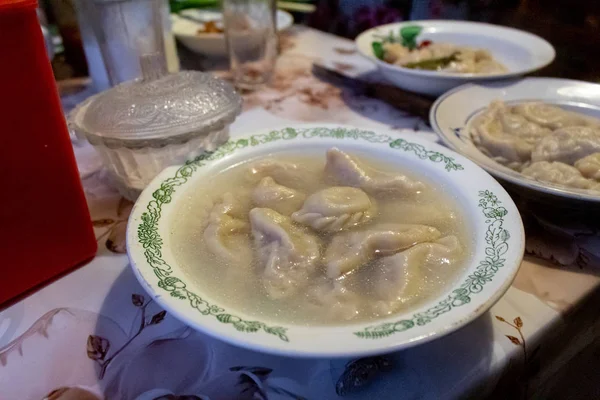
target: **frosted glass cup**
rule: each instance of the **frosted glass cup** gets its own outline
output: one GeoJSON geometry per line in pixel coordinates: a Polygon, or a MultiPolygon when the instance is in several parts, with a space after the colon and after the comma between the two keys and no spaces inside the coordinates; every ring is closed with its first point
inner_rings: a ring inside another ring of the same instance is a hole
{"type": "Polygon", "coordinates": [[[275,0],[222,0],[223,14],[230,64],[235,84],[239,89],[253,90],[267,83],[273,75],[277,53],[276,14],[275,0]]]}

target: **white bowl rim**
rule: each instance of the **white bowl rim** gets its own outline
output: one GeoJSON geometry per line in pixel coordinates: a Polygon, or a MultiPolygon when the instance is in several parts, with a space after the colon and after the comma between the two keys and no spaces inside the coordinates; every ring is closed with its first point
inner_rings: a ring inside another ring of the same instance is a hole
{"type": "MultiPolygon", "coordinates": [[[[211,33],[186,34],[173,31],[173,35],[176,37],[189,38],[198,38],[204,40],[220,40],[224,39],[225,35],[224,33],[219,33],[215,32],[211,33]]],[[[277,28],[277,31],[280,32],[284,31],[292,27],[294,23],[294,19],[291,13],[290,13],[285,10],[278,9],[277,12],[279,14],[285,15],[288,22],[288,19],[290,23],[277,28]]],[[[170,13],[170,17],[174,17],[180,19],[184,19],[176,13],[170,13]]],[[[192,23],[195,21],[191,21],[187,20],[192,23]]]]}
{"type": "MultiPolygon", "coordinates": [[[[361,142],[361,147],[389,145],[385,152],[399,149],[405,151],[394,153],[403,158],[409,158],[415,163],[424,163],[437,174],[444,170],[450,173],[461,170],[469,174],[474,174],[477,179],[451,180],[457,187],[472,185],[487,188],[471,200],[472,206],[478,202],[485,216],[469,217],[480,224],[478,233],[487,239],[491,231],[502,235],[499,247],[490,250],[485,244],[474,246],[474,254],[496,251],[503,258],[489,277],[466,274],[481,271],[486,256],[478,260],[474,256],[460,280],[416,311],[392,316],[378,320],[338,326],[303,326],[273,327],[259,321],[240,321],[263,324],[254,333],[240,332],[230,326],[232,318],[238,318],[221,310],[223,318],[205,309],[214,319],[195,312],[175,297],[164,295],[166,289],[156,282],[157,275],[143,252],[145,247],[140,243],[138,236],[139,228],[153,216],[144,212],[152,209],[166,193],[161,185],[183,172],[188,165],[169,167],[156,177],[143,192],[134,206],[129,218],[127,230],[127,251],[134,274],[143,287],[159,305],[187,324],[209,335],[240,346],[268,353],[300,357],[343,357],[380,354],[426,342],[449,333],[469,323],[487,311],[509,288],[519,268],[524,252],[524,230],[517,208],[508,194],[488,173],[466,158],[428,140],[419,138],[415,134],[389,135],[342,125],[306,124],[275,130],[264,130],[254,134],[235,138],[212,155],[224,148],[230,149],[245,140],[245,146],[255,138],[266,138],[274,133],[283,136],[291,129],[298,135],[308,132],[317,133],[307,140],[325,140],[321,146],[338,139],[353,139],[361,142]],[[492,200],[492,209],[481,204],[481,197],[492,200]],[[423,331],[420,335],[406,335],[413,328],[423,331]],[[297,343],[291,344],[287,336],[288,329],[297,343]],[[278,333],[267,330],[281,328],[285,339],[278,333]],[[445,300],[444,310],[439,309],[445,300]],[[405,338],[395,337],[396,332],[405,338]],[[342,347],[340,340],[346,338],[342,347]],[[416,313],[423,308],[423,314],[416,313]],[[487,292],[484,287],[488,281],[487,292]]],[[[176,285],[184,282],[177,278],[166,283],[177,291],[176,285]]],[[[156,233],[161,229],[160,223],[156,222],[156,233]]],[[[208,307],[209,303],[201,299],[208,307]]]]}
{"type": "Polygon", "coordinates": [[[368,29],[357,36],[355,40],[356,47],[362,56],[376,63],[378,67],[397,72],[415,76],[428,77],[462,79],[467,79],[471,81],[502,79],[523,75],[540,69],[548,65],[553,62],[556,56],[556,52],[554,48],[548,41],[537,35],[518,29],[510,27],[481,22],[469,21],[441,20],[416,20],[410,21],[398,22],[382,25],[368,29]],[[537,42],[547,54],[546,58],[543,63],[533,64],[527,68],[505,72],[490,74],[462,73],[455,73],[440,71],[432,71],[406,68],[396,65],[388,63],[377,58],[370,52],[363,48],[359,43],[363,41],[375,31],[381,29],[386,29],[397,28],[412,25],[421,25],[425,26],[440,25],[475,27],[492,29],[498,31],[503,31],[521,35],[537,42]]]}
{"type": "MultiPolygon", "coordinates": [[[[512,183],[519,186],[547,194],[573,200],[579,200],[600,203],[600,195],[595,195],[585,190],[579,190],[545,183],[526,177],[521,174],[512,175],[507,167],[503,166],[480,152],[485,157],[489,160],[489,164],[480,163],[476,160],[471,160],[494,176],[512,183]]],[[[448,137],[451,134],[441,127],[438,121],[437,114],[438,108],[454,94],[480,86],[486,86],[485,82],[479,83],[467,83],[456,87],[448,91],[436,99],[430,110],[429,119],[431,126],[446,146],[468,158],[471,159],[464,149],[459,147],[453,140],[448,137]]],[[[596,87],[600,92],[600,84],[569,79],[561,78],[539,77],[528,77],[526,78],[512,81],[517,84],[535,81],[540,82],[540,84],[549,83],[571,83],[584,84],[596,87]]],[[[535,96],[533,95],[524,100],[531,101],[535,96]]],[[[507,81],[503,83],[510,83],[511,81],[507,81]]],[[[498,83],[490,83],[493,85],[498,83]]],[[[510,100],[514,102],[518,100],[510,100]]]]}

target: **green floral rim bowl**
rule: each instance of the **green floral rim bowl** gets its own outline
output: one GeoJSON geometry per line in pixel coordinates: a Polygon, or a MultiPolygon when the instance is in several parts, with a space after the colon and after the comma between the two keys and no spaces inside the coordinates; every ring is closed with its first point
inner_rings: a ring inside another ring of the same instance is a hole
{"type": "Polygon", "coordinates": [[[340,126],[299,125],[232,139],[212,153],[203,155],[182,165],[167,168],[143,191],[132,210],[127,229],[127,251],[136,277],[152,298],[174,316],[190,326],[217,338],[240,346],[275,354],[312,357],[358,356],[388,352],[428,341],[458,329],[487,311],[508,289],[519,268],[524,251],[524,231],[517,208],[505,190],[485,171],[469,160],[445,148],[420,138],[416,135],[388,134],[340,126]],[[214,301],[203,292],[202,285],[185,275],[174,257],[170,243],[173,216],[182,210],[176,206],[189,189],[227,167],[245,160],[292,149],[296,152],[324,151],[332,146],[377,157],[415,171],[440,184],[458,198],[472,234],[473,252],[467,266],[453,284],[416,310],[366,322],[328,326],[289,325],[257,315],[248,315],[214,301]]]}

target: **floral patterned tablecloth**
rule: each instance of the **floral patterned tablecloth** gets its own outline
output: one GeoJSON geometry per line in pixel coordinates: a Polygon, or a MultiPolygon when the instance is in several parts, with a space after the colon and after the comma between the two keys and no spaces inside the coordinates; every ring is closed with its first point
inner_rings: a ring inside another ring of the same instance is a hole
{"type": "MultiPolygon", "coordinates": [[[[0,400],[25,399],[274,399],[449,399],[470,397],[519,398],[536,393],[542,397],[562,365],[599,337],[600,323],[596,322],[594,302],[599,298],[600,241],[592,219],[583,220],[547,211],[533,213],[528,202],[520,202],[528,233],[527,256],[512,287],[490,311],[464,328],[438,340],[397,353],[359,359],[296,359],[265,355],[226,344],[189,329],[159,307],[146,295],[132,274],[125,251],[125,229],[132,204],[108,186],[97,155],[89,145],[75,142],[74,146],[99,245],[96,259],[0,312],[0,400]]],[[[351,42],[305,28],[295,28],[281,37],[282,52],[273,83],[263,90],[245,95],[245,111],[232,126],[232,136],[254,130],[281,126],[298,121],[341,123],[391,132],[407,128],[430,140],[437,140],[425,122],[378,102],[317,80],[309,70],[315,60],[349,74],[372,74],[372,66],[357,55],[351,42]]]]}

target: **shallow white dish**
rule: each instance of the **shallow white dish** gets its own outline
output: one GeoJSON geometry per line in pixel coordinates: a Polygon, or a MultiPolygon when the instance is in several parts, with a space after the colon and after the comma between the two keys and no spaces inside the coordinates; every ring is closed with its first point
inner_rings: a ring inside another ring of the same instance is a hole
{"type": "MultiPolygon", "coordinates": [[[[186,47],[194,52],[210,56],[227,56],[227,51],[225,37],[224,33],[197,33],[199,29],[203,27],[202,23],[197,21],[222,21],[222,15],[221,11],[209,10],[188,9],[181,12],[181,14],[190,18],[183,18],[177,14],[171,14],[172,30],[176,38],[186,47]]],[[[293,25],[293,16],[284,10],[277,10],[276,21],[278,32],[287,29],[293,25]]]]}
{"type": "Polygon", "coordinates": [[[469,160],[445,148],[413,135],[390,135],[346,127],[302,125],[279,130],[265,131],[230,141],[215,152],[178,167],[169,167],[154,180],[140,196],[132,211],[127,228],[127,249],[134,273],[144,288],[161,306],[188,325],[227,342],[265,352],[295,356],[326,357],[376,354],[403,348],[431,340],[455,330],[480,316],[499,299],[508,288],[517,272],[524,252],[524,235],[522,223],[516,207],[504,189],[487,173],[469,160]],[[444,182],[463,207],[463,212],[473,234],[473,255],[455,283],[413,312],[396,314],[390,317],[353,324],[329,326],[308,326],[284,324],[260,316],[259,311],[253,316],[220,306],[203,293],[202,286],[185,274],[172,254],[171,237],[173,216],[183,211],[177,205],[199,181],[205,180],[225,168],[245,160],[287,150],[291,145],[296,151],[325,153],[326,149],[336,146],[344,150],[361,152],[419,172],[434,182],[444,182]]]}
{"type": "Polygon", "coordinates": [[[555,51],[552,45],[545,40],[535,35],[512,28],[482,23],[459,21],[429,20],[427,21],[413,21],[384,25],[365,31],[356,38],[356,44],[360,53],[367,58],[375,62],[383,76],[398,87],[411,91],[428,95],[437,96],[455,87],[471,81],[479,81],[503,79],[523,75],[539,69],[551,63],[555,57],[555,51]],[[421,25],[423,29],[417,40],[430,40],[480,48],[490,51],[493,57],[508,68],[510,72],[484,75],[478,74],[466,74],[409,69],[387,63],[375,57],[372,48],[372,42],[377,40],[377,36],[387,36],[391,30],[394,35],[398,35],[401,28],[410,25],[421,25]]]}
{"type": "Polygon", "coordinates": [[[525,78],[527,79],[490,83],[466,84],[447,93],[437,99],[430,111],[430,124],[446,145],[471,159],[495,176],[524,188],[553,196],[559,196],[567,199],[600,202],[600,196],[588,191],[568,188],[534,180],[496,162],[485,155],[473,144],[470,132],[470,125],[475,117],[480,113],[494,100],[501,100],[512,104],[528,101],[540,101],[560,106],[566,109],[595,117],[600,119],[600,85],[579,81],[549,78],[525,78]]]}

